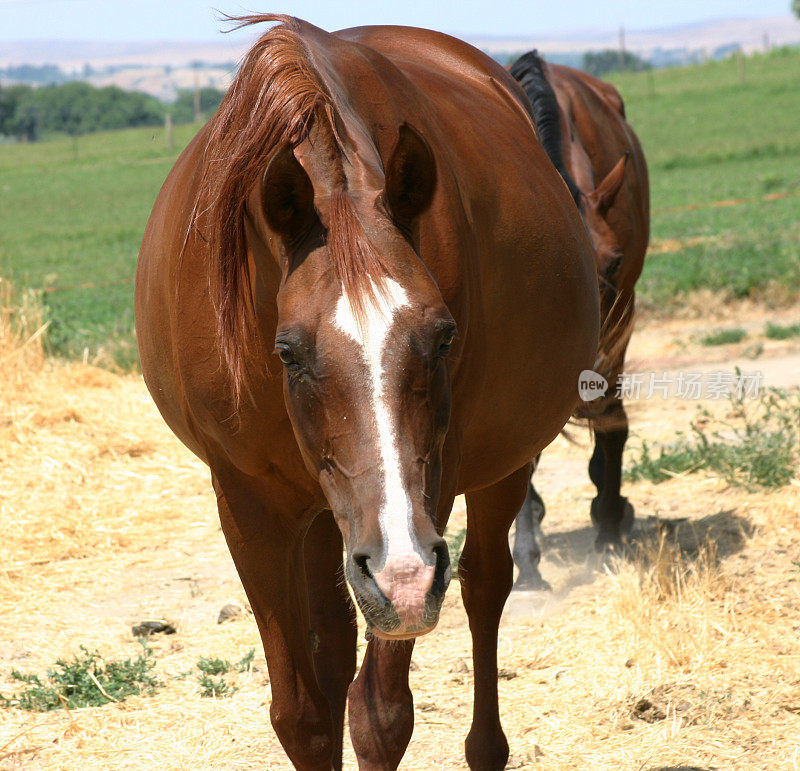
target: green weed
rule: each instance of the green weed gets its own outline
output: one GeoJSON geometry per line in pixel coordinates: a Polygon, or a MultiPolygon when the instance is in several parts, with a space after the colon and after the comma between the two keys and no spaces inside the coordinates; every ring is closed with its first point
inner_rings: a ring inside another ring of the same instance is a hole
{"type": "Polygon", "coordinates": [[[691,436],[680,436],[675,442],[659,448],[656,456],[651,445],[643,444],[639,457],[626,469],[626,478],[632,481],[647,480],[658,483],[676,475],[703,470],[718,474],[729,484],[750,490],[780,487],[790,483],[800,462],[800,389],[770,389],[758,400],[746,401],[735,396],[731,399],[731,418],[724,422],[714,422],[707,410],[700,410],[699,419],[694,422],[691,436]]]}
{"type": "Polygon", "coordinates": [[[0,704],[5,707],[16,707],[22,710],[44,712],[64,707],[71,709],[92,706],[101,706],[110,702],[119,702],[130,696],[142,693],[151,694],[162,684],[151,674],[155,664],[151,649],[142,643],[143,651],[137,657],[116,661],[104,661],[98,652],[91,652],[81,645],[81,653],[68,660],[58,659],[54,667],[47,670],[46,676],[23,673],[15,669],[11,674],[13,679],[29,687],[9,697],[0,694],[0,704]]]}
{"type": "Polygon", "coordinates": [[[703,346],[716,346],[737,343],[742,341],[747,335],[746,331],[741,328],[732,328],[718,331],[702,337],[700,341],[703,346]]]}
{"type": "Polygon", "coordinates": [[[225,659],[201,657],[198,661],[197,664],[198,669],[204,674],[209,675],[220,675],[227,674],[231,669],[231,663],[225,659]]]}
{"type": "Polygon", "coordinates": [[[652,482],[659,483],[678,475],[697,470],[704,466],[704,460],[697,450],[691,443],[681,439],[669,445],[658,448],[658,455],[654,454],[653,448],[647,442],[643,442],[639,457],[626,471],[626,478],[632,481],[648,480],[652,482]]]}
{"type": "Polygon", "coordinates": [[[800,336],[800,324],[795,324],[784,326],[768,323],[766,329],[765,334],[767,338],[775,340],[782,340],[800,336]]]}
{"type": "Polygon", "coordinates": [[[251,669],[256,649],[250,649],[239,661],[233,663],[225,659],[213,657],[201,657],[196,664],[200,673],[198,677],[199,691],[200,697],[217,698],[233,695],[239,688],[224,677],[232,672],[245,672],[251,669]]]}
{"type": "Polygon", "coordinates": [[[463,547],[466,537],[466,528],[461,527],[457,532],[452,534],[448,540],[448,548],[452,574],[455,578],[458,569],[458,565],[463,547]]]}
{"type": "Polygon", "coordinates": [[[199,687],[198,692],[201,697],[208,698],[217,698],[231,696],[238,690],[237,686],[231,684],[223,677],[208,675],[203,675],[198,678],[199,687]]]}

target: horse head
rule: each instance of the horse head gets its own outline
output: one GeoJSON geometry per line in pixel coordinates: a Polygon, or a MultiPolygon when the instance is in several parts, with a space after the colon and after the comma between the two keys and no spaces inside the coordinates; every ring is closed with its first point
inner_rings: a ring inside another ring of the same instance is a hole
{"type": "Polygon", "coordinates": [[[437,285],[415,251],[418,217],[429,206],[436,185],[436,165],[428,143],[408,124],[399,125],[396,144],[387,161],[380,162],[365,150],[341,162],[335,123],[317,117],[308,137],[295,146],[285,145],[274,152],[248,207],[262,239],[277,258],[282,273],[274,351],[282,363],[284,398],[294,433],[308,470],[318,479],[346,543],[345,575],[374,634],[399,640],[432,630],[451,576],[447,545],[434,527],[441,472],[441,452],[450,414],[450,384],[447,361],[457,329],[437,285]]]}
{"type": "Polygon", "coordinates": [[[586,195],[581,196],[581,210],[596,253],[598,274],[601,280],[601,292],[604,296],[609,290],[615,290],[617,274],[621,265],[623,254],[617,237],[607,221],[607,216],[624,181],[626,165],[630,153],[626,152],[596,188],[586,195]]]}

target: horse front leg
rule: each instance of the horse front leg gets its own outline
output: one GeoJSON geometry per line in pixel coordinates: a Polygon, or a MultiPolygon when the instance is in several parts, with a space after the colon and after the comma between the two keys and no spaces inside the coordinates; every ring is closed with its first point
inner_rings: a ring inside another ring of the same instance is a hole
{"type": "Polygon", "coordinates": [[[357,630],[356,610],[348,592],[343,572],[343,542],[341,533],[330,511],[323,511],[316,518],[310,527],[305,539],[305,563],[309,597],[312,649],[317,680],[330,705],[335,737],[333,767],[338,771],[342,768],[342,747],[344,718],[348,689],[355,673],[357,630]]]}
{"type": "Polygon", "coordinates": [[[527,465],[494,485],[466,495],[467,511],[467,536],[458,571],[473,644],[474,682],[473,720],[465,745],[467,761],[471,769],[486,771],[504,768],[508,758],[509,747],[500,722],[497,683],[497,649],[498,629],[504,605],[512,587],[513,577],[513,563],[508,545],[508,532],[525,496],[530,477],[530,466],[527,465]]]}
{"type": "Polygon", "coordinates": [[[272,725],[292,764],[303,771],[331,771],[336,743],[329,704],[317,682],[313,662],[303,552],[305,532],[311,515],[307,515],[297,493],[275,481],[270,482],[252,478],[231,469],[215,470],[213,477],[222,528],[258,625],[269,670],[272,698],[270,713],[272,725]]]}
{"type": "Polygon", "coordinates": [[[414,640],[388,641],[373,637],[370,641],[359,674],[350,686],[348,711],[351,739],[361,771],[392,771],[397,768],[401,761],[412,735],[414,724],[413,697],[409,686],[408,675],[414,640]]]}

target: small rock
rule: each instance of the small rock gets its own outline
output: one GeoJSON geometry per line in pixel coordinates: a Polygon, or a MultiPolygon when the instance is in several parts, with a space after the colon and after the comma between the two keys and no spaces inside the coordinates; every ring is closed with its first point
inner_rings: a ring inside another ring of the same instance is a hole
{"type": "Polygon", "coordinates": [[[667,714],[658,706],[646,698],[640,698],[634,706],[633,716],[649,723],[653,723],[665,719],[667,714]]]}
{"type": "Polygon", "coordinates": [[[409,663],[409,671],[418,671],[419,667],[415,661],[411,660],[409,663]]]}
{"type": "Polygon", "coordinates": [[[220,624],[237,619],[245,615],[244,609],[236,603],[228,603],[221,608],[218,616],[217,623],[220,624]]]}
{"type": "Polygon", "coordinates": [[[513,679],[517,677],[517,671],[512,669],[507,669],[503,668],[498,671],[498,678],[508,680],[513,679]]]}
{"type": "Polygon", "coordinates": [[[634,658],[630,658],[625,661],[625,667],[628,668],[632,668],[635,664],[635,660],[634,658]]]}
{"type": "Polygon", "coordinates": [[[513,754],[509,756],[506,766],[507,769],[517,769],[526,767],[531,761],[530,756],[526,753],[522,753],[518,754],[513,754]]]}
{"type": "Polygon", "coordinates": [[[154,634],[158,634],[162,633],[168,635],[177,633],[176,627],[172,624],[166,621],[156,620],[145,620],[132,625],[132,635],[135,637],[148,637],[154,634]]]}

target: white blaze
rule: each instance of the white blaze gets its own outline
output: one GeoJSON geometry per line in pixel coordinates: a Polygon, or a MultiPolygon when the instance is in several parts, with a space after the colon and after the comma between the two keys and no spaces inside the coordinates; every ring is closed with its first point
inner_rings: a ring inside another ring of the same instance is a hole
{"type": "Polygon", "coordinates": [[[369,374],[368,390],[377,434],[376,441],[383,467],[383,501],[379,519],[385,546],[385,556],[413,554],[416,550],[411,534],[412,505],[410,498],[402,483],[399,454],[389,409],[385,400],[384,387],[385,376],[382,357],[397,312],[409,304],[405,290],[395,280],[387,279],[383,288],[373,284],[372,299],[367,295],[363,320],[359,324],[351,302],[344,291],[339,299],[334,316],[335,325],[359,346],[369,374]]]}

